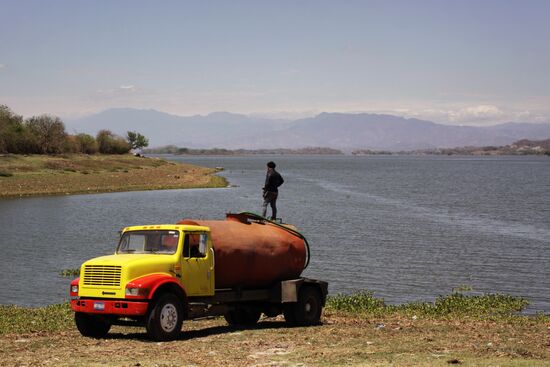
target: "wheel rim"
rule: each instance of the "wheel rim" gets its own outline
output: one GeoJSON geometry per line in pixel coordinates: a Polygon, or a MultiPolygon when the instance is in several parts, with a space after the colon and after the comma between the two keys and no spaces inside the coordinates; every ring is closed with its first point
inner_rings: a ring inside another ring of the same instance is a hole
{"type": "Polygon", "coordinates": [[[178,315],[176,307],[172,304],[166,304],[162,309],[160,313],[160,325],[162,329],[166,332],[172,332],[175,328],[177,324],[178,320],[178,315]]]}
{"type": "Polygon", "coordinates": [[[305,303],[304,306],[304,311],[305,317],[306,319],[311,321],[312,320],[316,317],[317,309],[317,303],[315,298],[313,297],[309,297],[305,303]]]}

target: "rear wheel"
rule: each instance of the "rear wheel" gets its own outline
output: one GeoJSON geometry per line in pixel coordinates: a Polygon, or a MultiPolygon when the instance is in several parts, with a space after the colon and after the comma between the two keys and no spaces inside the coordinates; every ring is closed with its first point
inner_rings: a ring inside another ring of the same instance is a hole
{"type": "Polygon", "coordinates": [[[295,304],[293,303],[285,303],[283,306],[283,313],[286,323],[290,325],[296,325],[296,318],[294,313],[295,311],[295,304]]]}
{"type": "Polygon", "coordinates": [[[261,316],[261,312],[253,309],[237,308],[238,309],[231,310],[225,313],[224,317],[228,324],[232,326],[251,326],[256,324],[261,316]]]}
{"type": "Polygon", "coordinates": [[[146,321],[146,326],[147,332],[150,338],[157,341],[165,341],[174,340],[180,334],[183,321],[183,311],[181,303],[178,297],[172,294],[163,294],[157,300],[148,314],[146,321]]]}
{"type": "Polygon", "coordinates": [[[103,317],[96,315],[92,315],[80,312],[75,312],[75,321],[77,328],[82,335],[88,337],[97,338],[101,338],[105,337],[108,333],[111,327],[111,323],[103,317]]]}
{"type": "Polygon", "coordinates": [[[322,310],[322,298],[319,290],[313,287],[308,286],[300,288],[297,303],[290,303],[285,305],[284,312],[285,319],[289,324],[296,325],[302,325],[302,326],[319,324],[322,310]]]}

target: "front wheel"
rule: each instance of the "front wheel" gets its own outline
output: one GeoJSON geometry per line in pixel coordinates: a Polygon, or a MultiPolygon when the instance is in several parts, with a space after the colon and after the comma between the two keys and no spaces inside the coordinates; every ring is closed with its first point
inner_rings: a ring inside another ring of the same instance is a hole
{"type": "Polygon", "coordinates": [[[82,335],[88,337],[97,338],[101,338],[105,337],[108,333],[111,326],[110,322],[103,317],[102,316],[92,315],[80,312],[75,312],[75,321],[77,328],[82,335]]]}
{"type": "Polygon", "coordinates": [[[176,339],[180,333],[183,321],[183,312],[181,303],[178,297],[172,294],[164,294],[159,297],[148,314],[146,321],[146,329],[150,338],[156,341],[167,341],[176,339]]]}

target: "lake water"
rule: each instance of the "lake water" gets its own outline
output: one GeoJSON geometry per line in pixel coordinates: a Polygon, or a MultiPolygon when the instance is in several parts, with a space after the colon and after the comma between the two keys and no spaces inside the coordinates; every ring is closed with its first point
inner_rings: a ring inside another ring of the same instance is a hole
{"type": "Polygon", "coordinates": [[[3,271],[0,287],[0,303],[36,306],[66,301],[69,279],[58,276],[59,270],[79,267],[82,262],[92,257],[112,253],[121,228],[128,225],[155,223],[173,223],[182,218],[223,218],[226,212],[261,211],[261,190],[265,176],[265,162],[275,160],[285,180],[278,202],[279,213],[286,222],[295,224],[311,243],[312,260],[304,275],[329,281],[331,293],[370,290],[390,303],[424,300],[432,301],[439,295],[449,294],[454,288],[463,285],[473,288],[473,293],[503,293],[522,296],[532,302],[527,312],[550,311],[550,157],[403,157],[391,156],[369,157],[332,156],[253,156],[249,157],[169,157],[173,159],[210,167],[224,166],[224,175],[234,187],[222,189],[171,190],[0,200],[0,267],[3,271]]]}

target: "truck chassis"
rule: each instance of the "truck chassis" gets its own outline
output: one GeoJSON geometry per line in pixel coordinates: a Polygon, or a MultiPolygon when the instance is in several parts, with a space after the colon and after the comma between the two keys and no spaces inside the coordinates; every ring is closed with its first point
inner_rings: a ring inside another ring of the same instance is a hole
{"type": "Polygon", "coordinates": [[[300,277],[300,278],[278,282],[270,288],[252,289],[217,289],[212,297],[187,297],[176,287],[161,289],[148,302],[134,302],[127,300],[116,300],[108,311],[95,309],[95,303],[105,304],[106,299],[81,298],[71,300],[75,315],[76,326],[82,335],[101,339],[108,333],[112,325],[145,326],[149,337],[154,340],[163,341],[176,339],[179,335],[184,320],[223,316],[230,326],[244,327],[256,325],[262,313],[269,317],[274,317],[283,313],[286,323],[293,326],[318,325],[328,292],[328,282],[300,277]]]}

